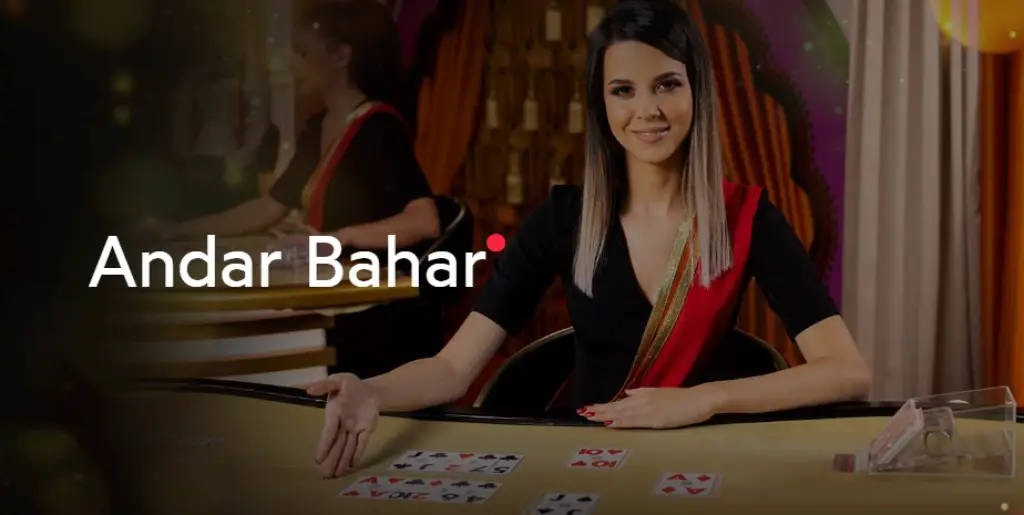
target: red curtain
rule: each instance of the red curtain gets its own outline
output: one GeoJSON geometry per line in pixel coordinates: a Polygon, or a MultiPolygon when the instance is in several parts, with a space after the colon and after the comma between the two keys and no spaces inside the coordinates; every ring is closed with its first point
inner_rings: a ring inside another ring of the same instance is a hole
{"type": "Polygon", "coordinates": [[[1024,50],[1010,55],[982,55],[981,124],[981,215],[982,331],[984,379],[988,385],[1010,386],[1018,400],[1024,398],[1024,148],[1024,50]]]}
{"type": "Polygon", "coordinates": [[[486,56],[486,33],[489,22],[490,1],[467,1],[462,2],[457,23],[453,30],[444,35],[438,45],[435,70],[432,77],[425,78],[421,85],[418,108],[418,125],[416,147],[417,158],[435,194],[449,193],[453,182],[464,164],[476,129],[486,56]]]}

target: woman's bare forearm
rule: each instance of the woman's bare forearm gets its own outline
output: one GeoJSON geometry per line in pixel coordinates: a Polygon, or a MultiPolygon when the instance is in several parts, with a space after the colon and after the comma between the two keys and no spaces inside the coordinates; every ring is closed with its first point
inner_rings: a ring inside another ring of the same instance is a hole
{"type": "Polygon", "coordinates": [[[443,358],[432,357],[414,361],[401,366],[390,372],[370,378],[365,381],[378,395],[380,412],[407,411],[414,411],[454,402],[462,396],[466,389],[451,366],[443,358]]]}
{"type": "Polygon", "coordinates": [[[395,236],[395,247],[400,248],[414,245],[426,240],[436,238],[440,235],[439,219],[433,199],[424,198],[412,201],[403,211],[393,216],[380,220],[360,225],[350,226],[341,230],[347,235],[341,239],[350,245],[362,249],[388,249],[389,237],[395,236]]]}
{"type": "Polygon", "coordinates": [[[764,413],[828,403],[863,399],[868,394],[870,387],[870,372],[856,361],[850,362],[832,359],[825,359],[765,375],[706,384],[701,387],[715,389],[720,394],[717,412],[722,413],[764,413]]]}
{"type": "Polygon", "coordinates": [[[412,411],[454,402],[463,396],[506,338],[507,334],[498,324],[477,312],[472,312],[443,350],[436,356],[411,362],[382,375],[364,380],[377,393],[380,411],[412,411]]]}

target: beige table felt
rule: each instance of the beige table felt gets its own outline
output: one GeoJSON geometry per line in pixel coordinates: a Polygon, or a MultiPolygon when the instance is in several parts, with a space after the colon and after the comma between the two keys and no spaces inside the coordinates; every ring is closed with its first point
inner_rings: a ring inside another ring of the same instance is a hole
{"type": "MultiPolygon", "coordinates": [[[[596,515],[626,514],[811,513],[864,514],[905,513],[972,515],[1000,514],[1003,502],[1016,514],[1024,511],[1024,478],[962,480],[913,477],[883,477],[837,473],[830,469],[833,454],[858,450],[885,426],[886,418],[853,418],[724,425],[666,431],[626,431],[601,428],[426,421],[383,416],[367,452],[368,464],[350,477],[325,481],[314,461],[315,445],[322,429],[323,411],[316,407],[210,393],[149,392],[127,396],[119,410],[125,443],[144,446],[131,453],[152,513],[172,515],[283,514],[478,514],[497,515],[526,513],[544,492],[596,492],[600,496],[592,513],[596,515]],[[347,499],[337,495],[352,482],[363,475],[404,475],[386,469],[400,454],[411,449],[464,452],[521,453],[526,457],[510,475],[403,474],[420,477],[460,477],[501,482],[500,488],[485,504],[469,505],[347,499]],[[713,498],[654,497],[652,490],[665,472],[708,472],[722,475],[713,498]],[[565,467],[568,457],[581,446],[620,447],[630,451],[625,466],[614,470],[578,470],[565,467]]],[[[1017,425],[1018,471],[1024,449],[1017,425]]]]}

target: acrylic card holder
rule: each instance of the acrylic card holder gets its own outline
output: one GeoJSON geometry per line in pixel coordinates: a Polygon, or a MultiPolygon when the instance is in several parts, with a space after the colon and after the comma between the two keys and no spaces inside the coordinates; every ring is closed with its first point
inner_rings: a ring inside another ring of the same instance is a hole
{"type": "Polygon", "coordinates": [[[863,450],[855,454],[836,455],[832,464],[839,471],[880,475],[903,474],[1012,478],[1015,474],[1016,456],[1015,429],[1016,403],[1008,387],[991,388],[921,397],[909,399],[893,417],[882,432],[863,450]]]}

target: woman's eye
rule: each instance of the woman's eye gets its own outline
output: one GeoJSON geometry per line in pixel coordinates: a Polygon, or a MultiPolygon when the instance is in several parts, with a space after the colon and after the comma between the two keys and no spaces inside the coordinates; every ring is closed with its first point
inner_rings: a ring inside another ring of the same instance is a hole
{"type": "Polygon", "coordinates": [[[662,92],[672,91],[682,86],[681,82],[677,80],[671,80],[660,83],[657,87],[657,91],[662,92]]]}
{"type": "Polygon", "coordinates": [[[615,88],[611,91],[612,95],[619,96],[628,94],[631,90],[629,86],[620,86],[615,88]]]}

